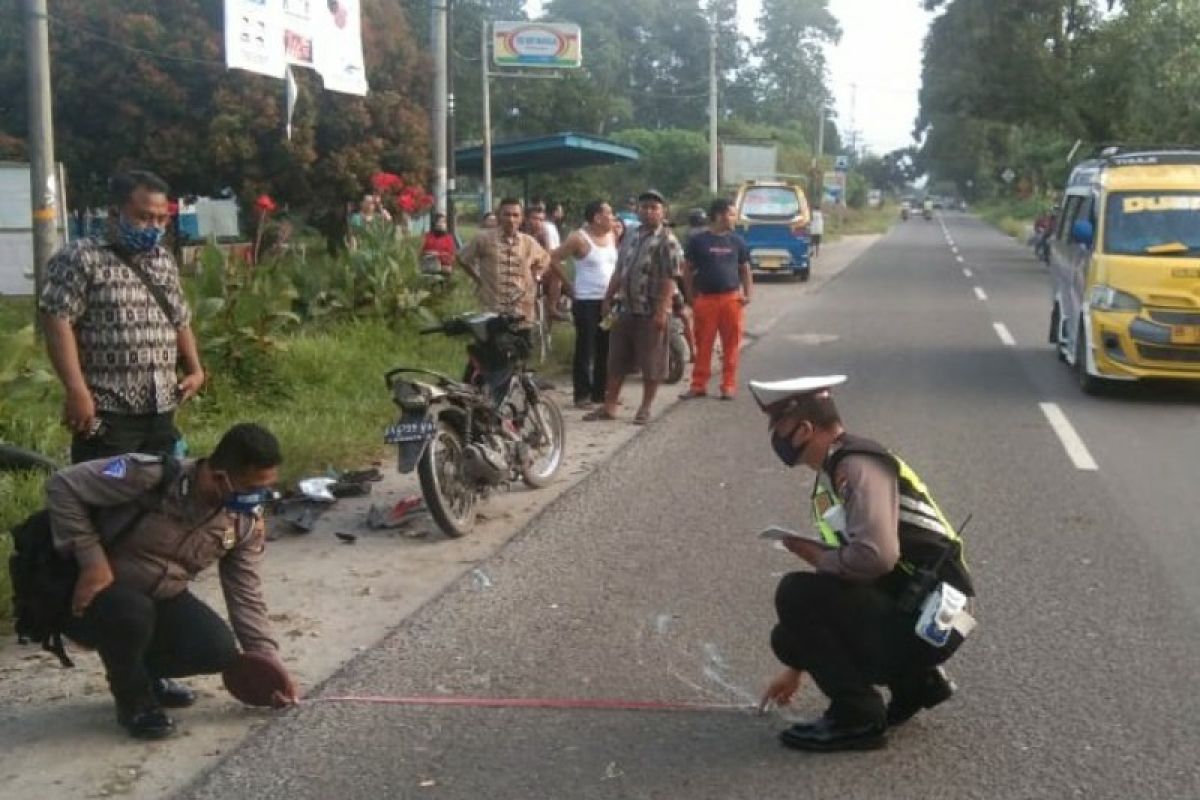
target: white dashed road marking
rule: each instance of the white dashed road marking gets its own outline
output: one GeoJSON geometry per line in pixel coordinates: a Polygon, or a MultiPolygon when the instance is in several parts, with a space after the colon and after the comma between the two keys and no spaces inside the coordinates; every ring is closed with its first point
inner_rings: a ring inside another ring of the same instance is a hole
{"type": "Polygon", "coordinates": [[[974,287],[974,292],[977,298],[981,301],[985,301],[988,299],[986,294],[981,287],[974,287]]]}
{"type": "Polygon", "coordinates": [[[1098,470],[1098,466],[1085,444],[1059,406],[1054,403],[1039,403],[1039,406],[1077,469],[1088,471],[1098,470]]]}
{"type": "Polygon", "coordinates": [[[973,277],[973,273],[971,269],[967,268],[963,268],[963,272],[964,276],[969,278],[973,277]]]}
{"type": "Polygon", "coordinates": [[[993,324],[994,329],[1002,342],[1005,346],[1013,347],[1016,343],[1014,338],[1009,330],[1003,323],[998,322],[993,324]]]}

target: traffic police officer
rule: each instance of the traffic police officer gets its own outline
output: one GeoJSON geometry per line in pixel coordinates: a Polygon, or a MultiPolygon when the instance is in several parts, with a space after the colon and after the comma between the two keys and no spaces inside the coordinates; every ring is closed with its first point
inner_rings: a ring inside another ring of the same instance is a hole
{"type": "MultiPolygon", "coordinates": [[[[231,427],[208,459],[173,462],[157,456],[135,454],[86,462],[58,471],[46,484],[54,544],[61,554],[73,556],[80,567],[72,604],[73,617],[63,631],[68,638],[99,651],[117,707],[119,723],[136,738],[164,738],[174,731],[174,723],[162,708],[191,706],[195,693],[169,679],[223,671],[238,657],[233,634],[244,651],[268,654],[279,661],[258,574],[266,545],[261,506],[269,498],[281,459],[278,440],[262,426],[246,423],[231,427]],[[188,582],[216,562],[232,627],[188,590],[188,582]]],[[[295,688],[291,686],[277,698],[279,704],[295,701],[295,688]]]]}
{"type": "Polygon", "coordinates": [[[917,636],[916,629],[921,607],[943,581],[967,596],[974,595],[960,540],[918,476],[904,462],[877,443],[845,432],[829,389],[846,381],[841,375],[768,382],[750,382],[751,391],[768,417],[772,448],[787,467],[804,464],[817,473],[812,494],[812,514],[822,541],[792,535],[783,544],[815,570],[785,575],[775,592],[778,621],[771,638],[772,649],[787,669],[768,685],[761,706],[789,703],[806,671],[831,703],[819,720],[795,725],[781,734],[782,743],[792,748],[815,751],[881,748],[886,730],[949,698],[955,689],[939,666],[957,649],[969,627],[965,618],[939,647],[917,636]],[[876,685],[887,685],[891,696],[886,707],[876,685]]]}

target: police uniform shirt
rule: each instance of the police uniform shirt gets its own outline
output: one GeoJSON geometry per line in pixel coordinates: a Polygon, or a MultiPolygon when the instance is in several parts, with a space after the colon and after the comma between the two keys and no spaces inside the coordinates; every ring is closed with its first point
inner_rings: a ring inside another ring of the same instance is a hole
{"type": "MultiPolygon", "coordinates": [[[[845,506],[846,518],[845,545],[822,553],[816,565],[818,571],[833,574],[852,581],[870,582],[891,572],[900,556],[899,531],[899,489],[895,474],[876,457],[855,454],[843,458],[832,478],[832,487],[845,506]]],[[[822,472],[818,479],[829,482],[829,476],[822,472]]]]}
{"type": "Polygon", "coordinates": [[[265,523],[260,515],[233,513],[202,500],[195,490],[198,465],[193,459],[182,462],[180,472],[169,485],[157,490],[164,468],[160,458],[135,454],[86,462],[60,470],[49,479],[46,490],[55,547],[65,556],[73,555],[82,567],[106,555],[116,581],[160,600],[179,595],[198,574],[216,562],[231,624],[244,651],[279,650],[272,634],[261,586],[260,569],[265,549],[265,523]],[[133,527],[116,537],[138,514],[136,500],[161,491],[161,501],[156,510],[145,513],[133,527]]]}

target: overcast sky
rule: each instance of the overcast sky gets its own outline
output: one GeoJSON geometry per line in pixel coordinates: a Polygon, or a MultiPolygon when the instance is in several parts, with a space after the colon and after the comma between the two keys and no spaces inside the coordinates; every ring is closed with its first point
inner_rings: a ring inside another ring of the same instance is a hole
{"type": "MultiPolygon", "coordinates": [[[[920,8],[919,0],[830,0],[830,7],[842,26],[843,37],[839,45],[828,50],[832,87],[836,102],[839,127],[847,141],[852,123],[859,132],[859,144],[879,154],[911,144],[911,133],[918,108],[917,95],[920,84],[922,46],[931,16],[920,8]]],[[[756,39],[758,32],[755,20],[760,10],[760,0],[738,0],[739,27],[745,35],[756,39]]],[[[540,13],[541,0],[527,0],[526,7],[532,17],[540,13]]]]}

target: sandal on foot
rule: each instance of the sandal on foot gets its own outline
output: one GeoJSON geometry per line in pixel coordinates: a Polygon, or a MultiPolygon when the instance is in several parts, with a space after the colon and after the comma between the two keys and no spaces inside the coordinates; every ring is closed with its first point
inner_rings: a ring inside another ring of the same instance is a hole
{"type": "Polygon", "coordinates": [[[650,421],[650,412],[639,410],[635,415],[632,421],[634,425],[647,425],[650,421]]]}
{"type": "Polygon", "coordinates": [[[610,414],[606,409],[600,408],[583,415],[582,420],[586,422],[605,421],[613,421],[617,419],[614,415],[610,414]]]}

